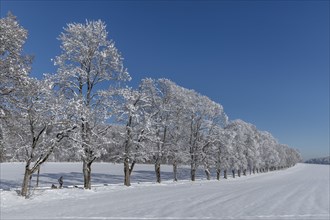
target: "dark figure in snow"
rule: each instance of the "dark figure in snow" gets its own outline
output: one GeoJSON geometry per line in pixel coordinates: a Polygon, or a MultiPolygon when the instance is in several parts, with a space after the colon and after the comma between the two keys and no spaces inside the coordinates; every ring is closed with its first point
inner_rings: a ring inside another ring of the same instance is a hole
{"type": "Polygon", "coordinates": [[[59,184],[59,188],[62,188],[63,184],[63,176],[61,176],[58,180],[59,184]]]}

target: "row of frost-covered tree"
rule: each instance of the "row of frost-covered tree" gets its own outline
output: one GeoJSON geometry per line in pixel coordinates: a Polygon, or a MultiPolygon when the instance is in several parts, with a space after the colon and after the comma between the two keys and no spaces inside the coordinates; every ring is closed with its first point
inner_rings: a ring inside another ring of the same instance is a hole
{"type": "Polygon", "coordinates": [[[142,79],[137,89],[128,87],[124,84],[132,79],[123,64],[123,59],[112,40],[109,40],[105,24],[101,21],[88,21],[84,24],[76,23],[68,24],[58,38],[61,42],[61,53],[53,59],[58,72],[50,74],[44,74],[42,80],[30,77],[32,57],[24,54],[22,49],[27,37],[27,31],[19,25],[15,16],[9,14],[0,20],[0,66],[1,70],[0,99],[0,161],[26,161],[26,166],[21,195],[26,196],[30,179],[43,163],[49,159],[57,161],[83,161],[84,188],[91,189],[91,174],[92,162],[99,160],[124,163],[124,184],[129,186],[131,173],[135,163],[154,163],[157,183],[161,181],[161,163],[173,164],[174,181],[176,178],[176,171],[179,164],[191,165],[191,180],[195,180],[196,169],[202,166],[209,180],[211,167],[216,170],[218,180],[222,171],[226,179],[228,171],[234,176],[248,173],[277,169],[292,166],[301,160],[299,153],[286,145],[280,144],[270,133],[257,130],[255,126],[241,120],[229,121],[221,105],[192,90],[184,88],[167,79],[142,79]]]}

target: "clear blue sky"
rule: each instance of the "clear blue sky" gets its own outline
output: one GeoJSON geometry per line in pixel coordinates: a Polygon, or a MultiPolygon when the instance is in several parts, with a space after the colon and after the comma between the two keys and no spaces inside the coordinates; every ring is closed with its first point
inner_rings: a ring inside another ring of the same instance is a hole
{"type": "Polygon", "coordinates": [[[135,86],[144,77],[158,78],[162,77],[171,79],[180,85],[198,91],[223,105],[231,120],[239,118],[256,125],[259,130],[268,130],[281,142],[299,149],[305,159],[329,155],[329,1],[188,1],[63,1],[29,1],[1,0],[1,17],[5,16],[9,10],[18,17],[19,21],[29,32],[29,37],[25,47],[25,53],[36,55],[33,67],[33,76],[40,77],[42,73],[57,71],[50,60],[60,53],[58,37],[66,23],[100,19],[106,22],[110,35],[125,59],[125,64],[134,80],[128,84],[135,86]]]}

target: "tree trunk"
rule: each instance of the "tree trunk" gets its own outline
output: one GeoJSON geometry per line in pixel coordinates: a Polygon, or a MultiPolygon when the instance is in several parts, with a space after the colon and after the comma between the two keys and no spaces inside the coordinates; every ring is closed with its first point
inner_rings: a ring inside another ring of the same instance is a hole
{"type": "Polygon", "coordinates": [[[238,169],[238,177],[241,177],[241,171],[242,170],[238,169]]]}
{"type": "Polygon", "coordinates": [[[129,186],[131,185],[130,182],[130,174],[129,159],[127,158],[125,158],[124,163],[124,184],[125,186],[129,186]]]}
{"type": "Polygon", "coordinates": [[[216,173],[217,171],[217,180],[221,180],[220,179],[221,170],[219,169],[217,169],[216,173]]]}
{"type": "Polygon", "coordinates": [[[190,152],[191,160],[191,181],[195,181],[195,169],[194,158],[195,160],[193,153],[192,155],[192,151],[190,152]]]}
{"type": "Polygon", "coordinates": [[[136,161],[134,160],[131,165],[129,169],[129,174],[130,176],[132,172],[135,165],[136,161]]]}
{"type": "Polygon", "coordinates": [[[83,161],[83,167],[84,183],[84,189],[91,189],[91,164],[93,163],[89,162],[83,161]]]}
{"type": "Polygon", "coordinates": [[[38,167],[37,176],[37,180],[36,185],[38,188],[39,182],[40,168],[40,166],[38,166],[38,167]]]}
{"type": "Polygon", "coordinates": [[[173,163],[173,179],[176,183],[177,181],[177,163],[175,160],[173,163]]]}
{"type": "Polygon", "coordinates": [[[243,171],[243,175],[246,176],[247,174],[247,169],[244,169],[243,171]]]}
{"type": "Polygon", "coordinates": [[[235,170],[232,170],[232,177],[235,178],[235,170]]]}
{"type": "Polygon", "coordinates": [[[192,159],[191,164],[191,181],[195,181],[196,169],[196,167],[194,163],[194,158],[195,157],[191,156],[192,159]]]}
{"type": "Polygon", "coordinates": [[[209,179],[210,181],[210,172],[208,168],[205,169],[205,173],[208,181],[209,179]]]}
{"type": "Polygon", "coordinates": [[[225,168],[224,173],[224,179],[227,179],[227,170],[225,168]]]}
{"type": "Polygon", "coordinates": [[[253,174],[255,174],[256,170],[255,166],[253,169],[253,174]]]}
{"type": "Polygon", "coordinates": [[[191,168],[191,181],[195,181],[195,175],[196,171],[195,168],[191,168]]]}
{"type": "Polygon", "coordinates": [[[26,166],[25,171],[22,187],[20,195],[21,193],[21,197],[22,196],[26,197],[28,194],[29,182],[31,178],[31,173],[29,169],[29,167],[28,169],[26,166]]]}
{"type": "Polygon", "coordinates": [[[160,163],[158,158],[155,164],[155,169],[156,175],[157,183],[161,183],[161,178],[160,167],[160,163]]]}

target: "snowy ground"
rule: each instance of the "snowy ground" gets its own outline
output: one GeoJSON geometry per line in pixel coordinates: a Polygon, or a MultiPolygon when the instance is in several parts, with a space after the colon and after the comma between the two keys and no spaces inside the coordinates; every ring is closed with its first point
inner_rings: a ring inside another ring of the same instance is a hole
{"type": "MultiPolygon", "coordinates": [[[[286,170],[260,174],[244,177],[219,181],[213,180],[202,180],[202,172],[196,182],[188,181],[189,169],[182,167],[179,176],[182,180],[177,183],[171,181],[172,175],[170,166],[162,166],[163,184],[154,183],[153,167],[149,165],[136,165],[131,187],[123,187],[123,166],[116,164],[98,163],[92,166],[93,172],[93,184],[111,183],[107,186],[95,187],[91,190],[73,189],[47,190],[35,190],[29,200],[18,197],[15,191],[7,189],[20,186],[25,165],[18,163],[1,164],[0,186],[1,206],[0,219],[270,219],[329,219],[329,192],[330,166],[324,165],[299,164],[292,168],[286,170]]],[[[81,163],[48,163],[41,169],[41,185],[46,186],[56,183],[59,176],[64,175],[64,185],[82,184],[81,163]]]]}

